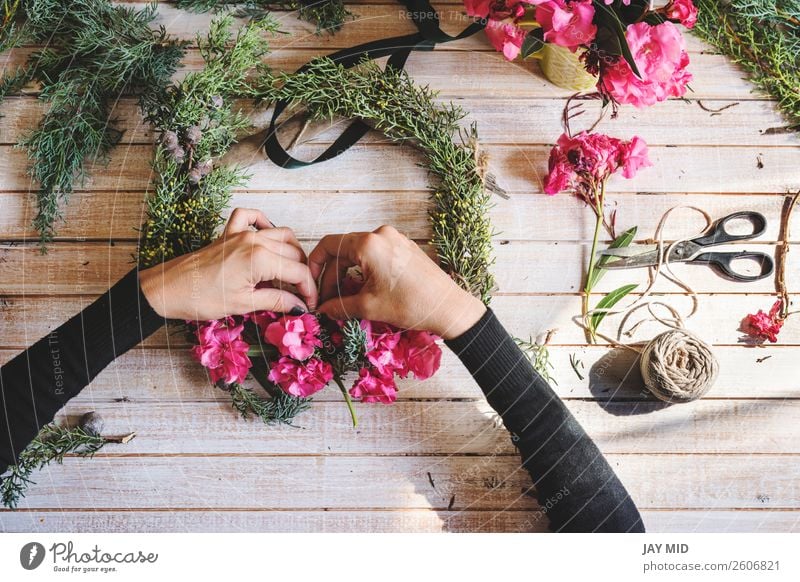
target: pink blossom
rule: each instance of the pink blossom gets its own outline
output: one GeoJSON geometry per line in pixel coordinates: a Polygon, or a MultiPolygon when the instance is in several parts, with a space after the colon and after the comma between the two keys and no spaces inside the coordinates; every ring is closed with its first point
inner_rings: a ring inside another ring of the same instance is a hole
{"type": "Polygon", "coordinates": [[[692,0],[672,0],[666,8],[666,15],[668,19],[679,22],[685,27],[690,29],[695,26],[697,19],[698,11],[692,0]]]}
{"type": "Polygon", "coordinates": [[[593,23],[595,12],[592,0],[573,0],[569,2],[562,0],[550,0],[538,4],[536,10],[536,20],[541,26],[544,32],[544,40],[569,49],[573,52],[581,45],[587,45],[593,41],[597,33],[597,28],[593,23]]]}
{"type": "Polygon", "coordinates": [[[232,317],[221,320],[216,320],[208,322],[199,326],[196,333],[199,344],[192,348],[193,355],[202,365],[208,369],[211,380],[215,383],[222,379],[226,384],[241,382],[245,379],[252,364],[247,354],[250,345],[240,338],[244,327],[242,324],[236,325],[232,317]]]}
{"type": "Polygon", "coordinates": [[[253,312],[245,316],[245,320],[249,319],[253,321],[262,332],[272,323],[276,321],[279,317],[275,312],[269,311],[260,311],[256,312],[253,312]]]}
{"type": "Polygon", "coordinates": [[[436,373],[440,366],[442,351],[437,342],[438,336],[426,331],[408,330],[402,334],[398,349],[402,351],[398,358],[403,364],[402,368],[398,370],[398,375],[403,378],[407,377],[409,373],[413,373],[416,379],[421,380],[428,379],[436,373]]]}
{"type": "Polygon", "coordinates": [[[359,377],[353,385],[349,392],[351,396],[366,403],[373,403],[378,402],[386,404],[390,404],[396,401],[397,388],[391,375],[383,375],[375,370],[371,370],[367,368],[362,368],[359,372],[359,377]]]}
{"type": "Polygon", "coordinates": [[[652,162],[648,158],[648,148],[644,140],[635,135],[630,142],[622,142],[620,145],[620,153],[622,158],[623,176],[628,179],[632,179],[641,168],[652,166],[652,162]]]}
{"type": "Polygon", "coordinates": [[[333,377],[333,370],[331,364],[316,358],[301,363],[289,357],[282,357],[276,362],[272,363],[268,379],[277,385],[285,392],[296,397],[307,398],[325,387],[333,377]]]}
{"type": "Polygon", "coordinates": [[[617,62],[604,70],[601,76],[601,88],[619,104],[632,104],[637,107],[649,106],[672,97],[682,97],[693,76],[686,69],[689,63],[688,53],[686,52],[684,39],[677,27],[671,22],[667,21],[655,26],[642,22],[627,26],[626,37],[641,77],[636,76],[625,58],[619,58],[617,62]]]}
{"type": "Polygon", "coordinates": [[[385,323],[362,320],[361,324],[367,333],[366,358],[378,371],[382,375],[390,375],[403,367],[402,353],[398,346],[401,340],[401,333],[395,328],[385,323]]]}
{"type": "Polygon", "coordinates": [[[323,346],[319,337],[320,327],[317,319],[314,315],[306,313],[298,316],[285,315],[268,325],[264,333],[264,340],[277,347],[279,352],[283,356],[289,356],[298,360],[305,360],[311,356],[316,348],[323,346]]]}
{"type": "Polygon", "coordinates": [[[638,136],[627,142],[607,135],[596,133],[589,133],[584,131],[573,137],[563,133],[550,153],[548,175],[545,180],[544,190],[549,196],[572,188],[589,203],[596,204],[597,186],[621,168],[626,178],[631,178],[642,168],[650,165],[646,143],[638,136]]]}
{"type": "Polygon", "coordinates": [[[773,305],[768,314],[759,309],[757,313],[748,315],[742,320],[740,329],[753,338],[761,341],[768,340],[773,343],[777,342],[777,336],[783,326],[784,320],[780,316],[780,311],[782,307],[782,300],[778,299],[773,305]]]}
{"type": "Polygon", "coordinates": [[[526,32],[512,23],[494,20],[488,20],[485,30],[485,33],[493,47],[504,55],[507,60],[514,60],[520,53],[526,32]]]}

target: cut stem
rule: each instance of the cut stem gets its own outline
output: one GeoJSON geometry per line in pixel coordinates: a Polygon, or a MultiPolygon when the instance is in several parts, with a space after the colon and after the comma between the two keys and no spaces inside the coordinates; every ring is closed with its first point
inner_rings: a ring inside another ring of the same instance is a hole
{"type": "Polygon", "coordinates": [[[594,231],[593,240],[588,263],[582,303],[582,313],[586,338],[589,343],[595,343],[596,337],[593,329],[587,324],[588,320],[589,305],[590,295],[592,290],[591,285],[592,278],[597,264],[596,255],[600,229],[604,222],[604,215],[603,208],[605,188],[605,180],[600,184],[600,193],[597,201],[597,205],[594,209],[596,214],[596,222],[594,231]]]}
{"type": "Polygon", "coordinates": [[[358,422],[356,414],[354,408],[352,400],[347,390],[343,384],[340,377],[338,376],[334,376],[334,380],[340,389],[343,395],[348,407],[350,413],[354,428],[358,426],[358,422]]]}

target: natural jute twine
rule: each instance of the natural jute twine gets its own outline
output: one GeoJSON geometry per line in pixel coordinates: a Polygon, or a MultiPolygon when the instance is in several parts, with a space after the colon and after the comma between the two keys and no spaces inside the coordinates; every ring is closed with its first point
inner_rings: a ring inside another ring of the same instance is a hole
{"type": "Polygon", "coordinates": [[[660,260],[652,271],[649,284],[644,293],[633,303],[621,309],[596,309],[588,313],[624,314],[615,338],[595,333],[615,346],[631,350],[640,354],[640,369],[646,388],[660,400],[671,403],[687,402],[700,398],[712,387],[718,375],[719,365],[709,345],[684,328],[684,319],[692,316],[697,311],[699,300],[693,289],[673,274],[668,261],[663,260],[675,245],[687,239],[680,239],[666,246],[663,240],[663,232],[667,217],[674,211],[683,208],[697,211],[705,217],[707,228],[711,223],[709,215],[699,208],[688,206],[678,206],[669,209],[662,217],[656,230],[656,236],[660,260]],[[663,276],[686,290],[693,299],[693,308],[688,315],[682,316],[671,306],[661,301],[649,299],[658,276],[663,276]],[[671,329],[658,335],[643,347],[620,341],[621,335],[631,336],[639,326],[647,321],[656,321],[671,329]],[[645,307],[651,317],[637,322],[624,331],[633,313],[645,307]],[[671,317],[664,317],[655,313],[656,306],[666,310],[671,317]]]}
{"type": "Polygon", "coordinates": [[[719,364],[710,347],[696,336],[686,330],[674,329],[659,334],[647,344],[640,357],[640,369],[646,387],[654,395],[664,402],[687,402],[698,399],[708,391],[716,380],[719,370],[719,364]]]}

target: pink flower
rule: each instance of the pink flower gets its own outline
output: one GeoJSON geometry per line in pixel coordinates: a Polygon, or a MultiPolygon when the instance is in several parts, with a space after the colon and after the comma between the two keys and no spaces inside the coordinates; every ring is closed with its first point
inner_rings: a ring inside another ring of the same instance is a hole
{"type": "Polygon", "coordinates": [[[268,379],[277,385],[285,392],[296,397],[307,398],[325,387],[333,377],[333,370],[330,364],[314,357],[303,363],[298,362],[288,357],[283,357],[271,365],[268,379]]]}
{"type": "Polygon", "coordinates": [[[569,2],[562,0],[550,0],[538,4],[536,10],[536,20],[541,26],[544,32],[544,40],[569,49],[573,52],[581,45],[587,45],[593,41],[597,33],[597,28],[593,23],[595,12],[592,0],[573,0],[569,2]]]}
{"type": "Polygon", "coordinates": [[[620,153],[622,157],[623,171],[623,176],[628,179],[633,178],[638,171],[643,168],[652,166],[652,162],[648,158],[648,148],[645,142],[639,136],[634,136],[630,142],[622,142],[620,145],[620,153]]]}
{"type": "Polygon", "coordinates": [[[672,0],[666,8],[666,15],[668,19],[679,22],[685,27],[690,29],[695,26],[697,19],[698,11],[692,0],[672,0]]]}
{"type": "Polygon", "coordinates": [[[512,23],[494,20],[488,20],[485,31],[487,37],[494,48],[503,53],[506,59],[510,61],[515,59],[519,55],[526,34],[524,30],[512,23]]]}
{"type": "Polygon", "coordinates": [[[426,331],[408,330],[403,333],[398,348],[403,351],[400,359],[404,365],[397,373],[404,379],[412,372],[417,380],[424,380],[429,378],[437,372],[440,366],[442,351],[437,343],[438,337],[426,331]]]}
{"type": "Polygon", "coordinates": [[[359,377],[353,385],[349,392],[351,396],[366,403],[371,403],[380,402],[386,404],[390,404],[396,401],[397,388],[391,375],[383,375],[367,368],[362,368],[359,372],[359,377]]]}
{"type": "Polygon", "coordinates": [[[249,319],[253,321],[262,332],[272,323],[276,321],[279,316],[275,312],[269,311],[258,311],[246,315],[245,320],[249,319]]]}
{"type": "Polygon", "coordinates": [[[601,76],[601,89],[619,104],[632,104],[637,107],[649,106],[672,97],[682,97],[693,76],[686,69],[689,63],[688,53],[686,53],[684,39],[677,27],[671,22],[667,21],[655,26],[642,22],[627,26],[626,37],[641,77],[636,76],[624,58],[619,58],[617,62],[604,70],[601,76]]]}
{"type": "Polygon", "coordinates": [[[741,322],[740,330],[744,332],[753,338],[761,341],[768,340],[773,343],[777,342],[777,336],[783,326],[784,320],[780,318],[780,311],[782,307],[782,300],[778,299],[773,305],[768,314],[760,310],[756,313],[747,315],[741,322]]]}
{"type": "Polygon", "coordinates": [[[314,352],[315,348],[323,346],[319,337],[320,327],[317,318],[313,315],[307,313],[299,316],[293,316],[285,315],[268,325],[264,333],[264,340],[277,347],[279,352],[283,356],[289,356],[301,361],[310,357],[314,352]]]}
{"type": "Polygon", "coordinates": [[[241,382],[245,379],[252,364],[247,354],[249,346],[241,337],[244,325],[236,325],[232,317],[224,320],[215,320],[199,326],[196,333],[199,344],[192,348],[193,355],[202,365],[208,369],[212,382],[216,383],[221,379],[227,384],[241,382]]]}
{"type": "Polygon", "coordinates": [[[627,142],[604,134],[588,133],[584,131],[573,137],[563,133],[550,153],[548,174],[544,184],[544,192],[550,195],[573,188],[577,194],[591,204],[595,205],[598,186],[621,168],[626,179],[633,177],[639,169],[650,165],[646,143],[638,136],[627,142]]]}
{"type": "Polygon", "coordinates": [[[403,368],[402,351],[398,346],[401,340],[401,333],[395,328],[385,323],[362,320],[361,324],[367,333],[367,346],[366,358],[378,371],[382,375],[392,375],[395,371],[403,368]]]}

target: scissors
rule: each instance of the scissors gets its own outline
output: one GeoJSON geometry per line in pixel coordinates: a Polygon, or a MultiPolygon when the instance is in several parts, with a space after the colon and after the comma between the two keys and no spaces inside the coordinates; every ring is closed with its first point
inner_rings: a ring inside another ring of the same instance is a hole
{"type": "MultiPolygon", "coordinates": [[[[685,262],[699,264],[707,264],[718,269],[722,274],[735,281],[746,282],[756,281],[770,276],[774,270],[774,263],[772,257],[762,252],[739,251],[729,252],[707,252],[707,248],[726,243],[756,238],[765,232],[767,224],[765,217],[760,213],[752,211],[741,211],[726,216],[714,222],[708,231],[699,237],[672,245],[662,244],[663,262],[685,262]],[[732,234],[725,229],[728,221],[746,219],[752,224],[752,232],[745,234],[732,234]],[[733,268],[732,263],[741,260],[749,260],[757,262],[761,268],[760,273],[753,275],[738,272],[733,268]]],[[[605,269],[624,269],[658,265],[659,261],[659,245],[651,244],[600,250],[597,254],[601,256],[618,258],[601,265],[605,269]]]]}

